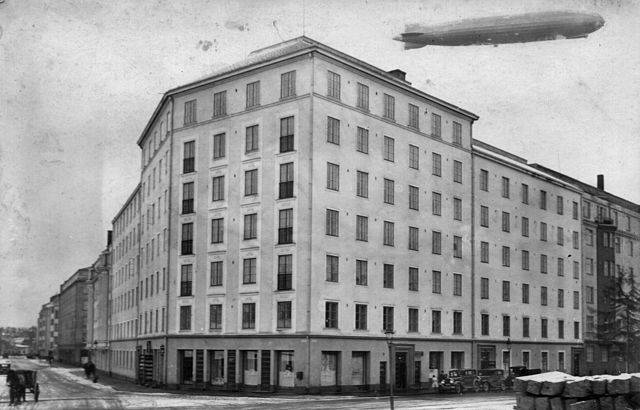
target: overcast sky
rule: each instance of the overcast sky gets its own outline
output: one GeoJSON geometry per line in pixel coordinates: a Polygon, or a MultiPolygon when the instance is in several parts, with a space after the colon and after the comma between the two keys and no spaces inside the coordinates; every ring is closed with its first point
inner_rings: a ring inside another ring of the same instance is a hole
{"type": "Polygon", "coordinates": [[[307,1],[305,14],[302,1],[79,1],[3,0],[0,9],[0,325],[34,326],[40,306],[59,290],[59,284],[79,268],[91,265],[104,247],[113,217],[138,182],[140,169],[137,139],[164,91],[193,80],[243,58],[253,50],[303,34],[303,14],[307,36],[386,70],[401,68],[416,87],[480,115],[473,128],[475,137],[594,185],[597,173],[605,173],[607,191],[640,203],[640,8],[631,1],[472,1],[468,0],[416,1],[307,1]],[[391,40],[409,23],[439,23],[458,19],[551,10],[595,11],[605,18],[605,26],[587,38],[500,46],[434,47],[403,51],[401,43],[391,40]]]}

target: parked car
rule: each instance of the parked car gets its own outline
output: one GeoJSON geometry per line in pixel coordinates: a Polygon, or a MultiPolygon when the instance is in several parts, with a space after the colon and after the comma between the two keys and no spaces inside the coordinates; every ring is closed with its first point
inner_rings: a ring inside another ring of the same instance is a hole
{"type": "Polygon", "coordinates": [[[504,381],[507,388],[512,389],[513,387],[513,380],[517,377],[525,376],[542,373],[541,369],[529,369],[525,366],[511,366],[508,374],[504,381]]]}
{"type": "Polygon", "coordinates": [[[460,394],[466,390],[479,391],[481,386],[476,369],[452,369],[444,379],[439,384],[439,392],[454,392],[460,394]]]}
{"type": "Polygon", "coordinates": [[[506,390],[505,375],[503,369],[482,369],[478,371],[478,376],[480,380],[480,384],[482,391],[488,392],[492,390],[506,390]]]}
{"type": "Polygon", "coordinates": [[[11,363],[9,360],[5,359],[0,359],[0,374],[7,374],[9,371],[11,367],[11,363]]]}

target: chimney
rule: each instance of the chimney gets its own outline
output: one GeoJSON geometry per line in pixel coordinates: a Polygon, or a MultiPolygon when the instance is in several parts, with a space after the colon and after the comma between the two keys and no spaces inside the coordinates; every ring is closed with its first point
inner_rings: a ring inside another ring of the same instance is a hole
{"type": "Polygon", "coordinates": [[[597,188],[600,190],[604,191],[604,175],[602,174],[598,174],[597,177],[597,188]]]}
{"type": "Polygon", "coordinates": [[[387,72],[387,73],[401,80],[406,82],[406,72],[403,71],[399,69],[396,69],[392,70],[387,72]]]}

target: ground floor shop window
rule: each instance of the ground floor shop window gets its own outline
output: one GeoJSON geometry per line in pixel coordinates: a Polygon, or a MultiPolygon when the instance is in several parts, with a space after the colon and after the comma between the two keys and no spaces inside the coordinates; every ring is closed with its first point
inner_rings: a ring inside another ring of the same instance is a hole
{"type": "Polygon", "coordinates": [[[320,378],[321,386],[332,386],[337,385],[338,356],[338,352],[322,352],[321,359],[320,378]]]}
{"type": "Polygon", "coordinates": [[[243,351],[243,384],[253,386],[257,386],[259,382],[258,373],[258,351],[243,351]]]}
{"type": "Polygon", "coordinates": [[[281,387],[294,387],[294,351],[277,351],[278,357],[278,385],[281,387]]]}
{"type": "Polygon", "coordinates": [[[495,346],[479,346],[480,369],[488,369],[496,367],[496,350],[495,346]]]}
{"type": "Polygon", "coordinates": [[[528,351],[522,351],[522,365],[528,368],[530,367],[530,352],[528,351]]]}
{"type": "Polygon", "coordinates": [[[367,385],[368,361],[368,352],[352,352],[351,363],[351,385],[367,385]]]}
{"type": "Polygon", "coordinates": [[[432,369],[436,369],[440,371],[444,371],[444,365],[443,367],[444,361],[444,352],[438,351],[431,351],[433,352],[429,352],[429,368],[432,369]]]}
{"type": "Polygon", "coordinates": [[[508,350],[506,351],[502,351],[502,365],[506,375],[509,371],[509,369],[511,366],[511,352],[512,351],[508,350]]]}
{"type": "Polygon", "coordinates": [[[224,367],[224,350],[208,350],[209,362],[209,367],[210,381],[211,385],[220,386],[225,384],[224,367]]]}
{"type": "Polygon", "coordinates": [[[542,352],[541,353],[541,368],[543,372],[549,371],[548,370],[548,352],[544,351],[542,352]]]}
{"type": "Polygon", "coordinates": [[[565,352],[563,351],[559,351],[558,354],[558,370],[562,372],[566,371],[565,370],[565,352]]]}
{"type": "Polygon", "coordinates": [[[178,364],[180,373],[179,378],[181,384],[189,384],[193,383],[193,362],[194,356],[192,350],[178,350],[178,364]]]}
{"type": "Polygon", "coordinates": [[[465,368],[464,363],[464,352],[456,351],[452,352],[451,353],[451,368],[456,369],[463,369],[465,368]]]}

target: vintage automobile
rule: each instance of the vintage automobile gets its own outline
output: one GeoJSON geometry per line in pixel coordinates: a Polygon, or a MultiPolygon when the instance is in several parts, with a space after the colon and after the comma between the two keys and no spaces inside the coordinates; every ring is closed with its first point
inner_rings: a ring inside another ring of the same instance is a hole
{"type": "Polygon", "coordinates": [[[452,369],[439,384],[439,392],[454,392],[461,395],[463,391],[479,391],[481,386],[480,384],[480,380],[475,369],[452,369]]]}
{"type": "Polygon", "coordinates": [[[541,369],[529,369],[525,366],[514,366],[510,367],[509,372],[504,381],[506,388],[513,389],[513,380],[517,377],[525,376],[542,373],[541,369]]]}
{"type": "Polygon", "coordinates": [[[0,374],[7,374],[9,371],[11,367],[11,363],[9,360],[5,359],[0,359],[0,374]]]}
{"type": "Polygon", "coordinates": [[[477,371],[480,382],[481,390],[485,392],[488,392],[492,390],[506,390],[505,377],[503,369],[481,369],[477,371]]]}

